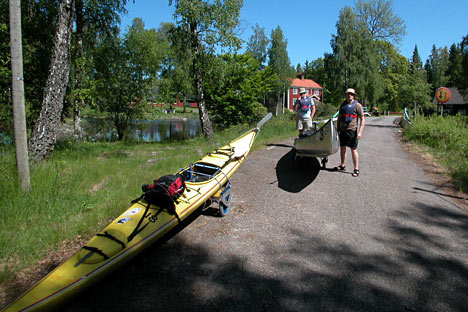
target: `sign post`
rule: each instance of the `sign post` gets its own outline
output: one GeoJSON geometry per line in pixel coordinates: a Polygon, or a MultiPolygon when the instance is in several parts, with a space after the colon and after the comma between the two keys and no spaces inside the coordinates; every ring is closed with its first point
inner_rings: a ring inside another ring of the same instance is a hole
{"type": "Polygon", "coordinates": [[[10,39],[11,61],[13,108],[14,127],[15,139],[15,143],[18,177],[21,187],[25,191],[29,191],[30,187],[30,178],[27,143],[26,120],[24,100],[23,66],[22,49],[21,18],[21,9],[20,0],[9,0],[10,24],[10,39]]]}

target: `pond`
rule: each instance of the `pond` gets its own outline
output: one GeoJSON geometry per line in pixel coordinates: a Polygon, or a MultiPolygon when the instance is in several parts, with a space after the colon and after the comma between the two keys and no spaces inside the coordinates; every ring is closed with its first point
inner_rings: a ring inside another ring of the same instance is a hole
{"type": "MultiPolygon", "coordinates": [[[[154,120],[150,121],[144,120],[134,122],[128,131],[126,139],[134,140],[140,142],[162,142],[174,140],[181,140],[198,136],[201,130],[199,119],[187,119],[182,119],[154,120]]],[[[84,133],[84,138],[89,141],[116,141],[118,136],[112,120],[99,118],[83,118],[81,126],[84,133]]]]}

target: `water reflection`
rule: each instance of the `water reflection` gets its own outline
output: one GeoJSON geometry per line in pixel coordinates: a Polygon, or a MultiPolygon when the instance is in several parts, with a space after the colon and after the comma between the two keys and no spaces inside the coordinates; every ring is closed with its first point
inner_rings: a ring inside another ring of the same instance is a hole
{"type": "MultiPolygon", "coordinates": [[[[128,139],[144,142],[160,142],[174,140],[180,140],[195,137],[200,133],[200,121],[197,119],[171,119],[169,120],[137,121],[128,131],[127,138],[128,139]]],[[[112,120],[99,118],[86,118],[82,126],[86,139],[92,141],[116,141],[118,138],[117,132],[114,127],[112,120]]]]}

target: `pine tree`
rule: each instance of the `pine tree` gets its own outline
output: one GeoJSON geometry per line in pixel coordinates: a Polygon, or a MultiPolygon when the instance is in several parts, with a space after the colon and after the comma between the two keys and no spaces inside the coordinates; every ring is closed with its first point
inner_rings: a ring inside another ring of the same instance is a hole
{"type": "Polygon", "coordinates": [[[278,25],[277,28],[272,31],[271,36],[270,46],[268,50],[269,63],[268,64],[274,74],[276,74],[279,79],[277,85],[278,87],[276,91],[276,115],[278,114],[279,108],[281,104],[281,98],[289,87],[290,83],[289,79],[295,75],[291,70],[290,61],[287,50],[287,40],[284,36],[282,29],[278,25]]]}
{"type": "Polygon", "coordinates": [[[462,79],[460,84],[459,87],[461,90],[462,94],[464,94],[466,98],[467,96],[468,98],[468,34],[464,36],[460,45],[461,52],[462,56],[462,79]]]}
{"type": "Polygon", "coordinates": [[[447,71],[448,78],[447,81],[447,87],[461,87],[463,79],[462,66],[462,61],[463,57],[459,46],[455,44],[452,44],[449,51],[449,57],[447,71]]]}
{"type": "Polygon", "coordinates": [[[412,58],[410,65],[410,70],[411,74],[418,74],[422,73],[423,69],[422,65],[422,61],[419,54],[418,49],[416,44],[415,46],[412,58]]]}
{"type": "Polygon", "coordinates": [[[434,44],[429,57],[429,61],[430,69],[432,77],[432,82],[433,90],[446,85],[448,79],[447,75],[447,71],[449,60],[449,56],[448,52],[447,47],[441,48],[437,48],[434,44]]]}
{"type": "Polygon", "coordinates": [[[298,74],[302,74],[304,73],[304,69],[303,71],[302,67],[300,63],[298,65],[297,63],[296,69],[296,73],[298,74]]]}

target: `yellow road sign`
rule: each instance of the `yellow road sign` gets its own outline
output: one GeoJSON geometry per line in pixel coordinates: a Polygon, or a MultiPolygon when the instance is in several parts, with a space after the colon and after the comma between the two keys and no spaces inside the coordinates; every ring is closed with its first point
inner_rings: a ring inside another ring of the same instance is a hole
{"type": "Polygon", "coordinates": [[[445,87],[441,87],[437,89],[435,96],[438,102],[443,103],[445,103],[449,101],[451,97],[451,93],[449,89],[445,87]]]}

